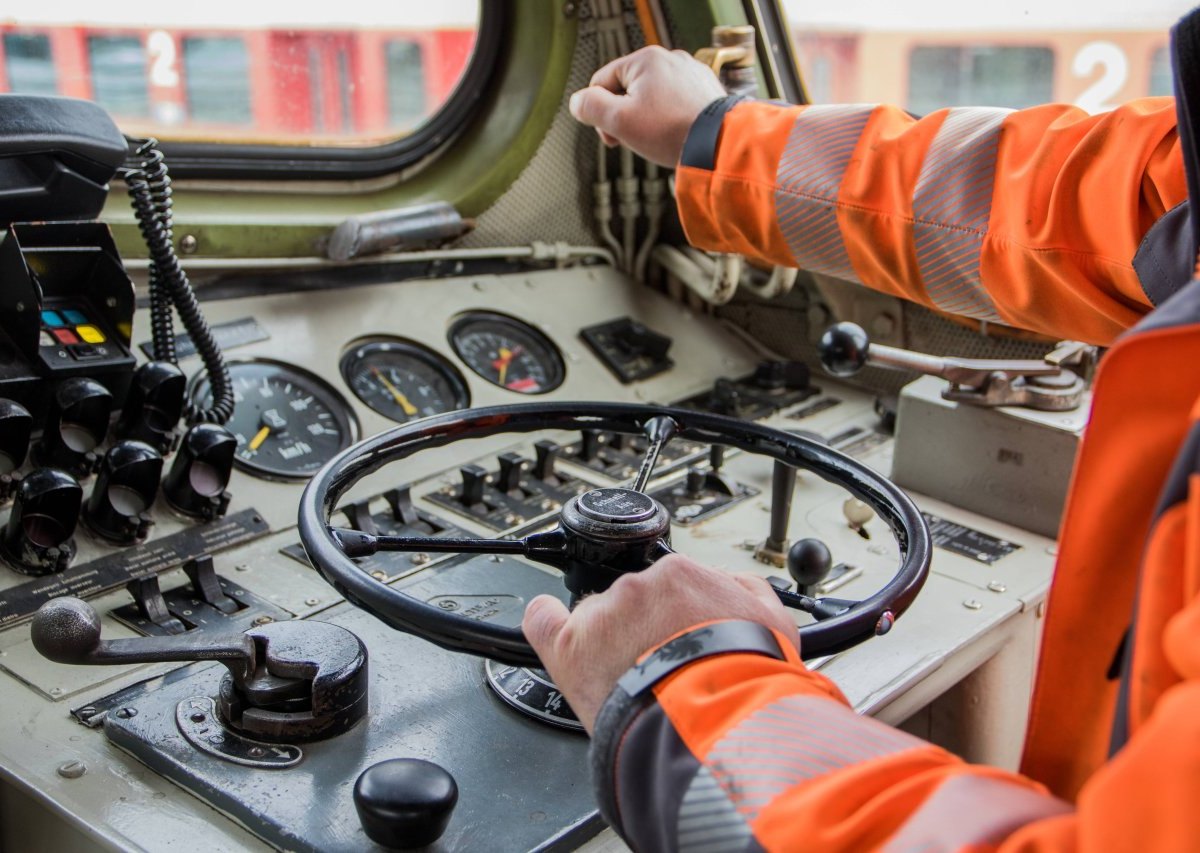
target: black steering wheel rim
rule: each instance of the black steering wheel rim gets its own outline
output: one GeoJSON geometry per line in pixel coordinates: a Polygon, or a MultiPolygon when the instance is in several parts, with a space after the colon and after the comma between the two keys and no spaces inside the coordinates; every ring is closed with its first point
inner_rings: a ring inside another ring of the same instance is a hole
{"type": "Polygon", "coordinates": [[[517,666],[542,666],[520,629],[474,621],[428,605],[370,576],[346,556],[328,525],[344,494],[365,476],[416,453],[465,439],[553,430],[576,431],[591,429],[641,435],[652,418],[668,417],[678,426],[675,437],[707,444],[719,444],[768,457],[815,474],[847,491],[871,507],[892,531],[900,553],[900,567],[888,584],[844,613],[800,628],[802,655],[806,660],[842,651],[873,635],[885,633],[912,603],[927,577],[932,546],[927,524],[913,501],[887,478],[834,449],[801,436],[720,415],[677,408],[611,403],[540,402],[464,410],[430,417],[384,431],[345,450],[320,469],[307,486],[299,503],[298,526],[302,543],[315,569],[346,599],[396,629],[416,635],[447,649],[474,654],[517,666]]]}

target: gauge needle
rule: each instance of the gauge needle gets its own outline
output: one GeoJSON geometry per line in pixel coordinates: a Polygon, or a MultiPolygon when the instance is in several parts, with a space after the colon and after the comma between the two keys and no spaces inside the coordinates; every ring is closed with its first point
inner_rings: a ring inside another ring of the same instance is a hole
{"type": "Polygon", "coordinates": [[[249,450],[253,451],[257,451],[265,441],[271,432],[271,428],[268,426],[263,426],[254,437],[249,444],[249,450]]]}
{"type": "Polygon", "coordinates": [[[508,368],[512,361],[521,351],[522,347],[518,346],[511,350],[502,346],[499,350],[499,358],[492,362],[492,366],[499,371],[498,384],[502,386],[505,385],[505,380],[508,368]]]}
{"type": "Polygon", "coordinates": [[[418,410],[398,388],[390,381],[376,368],[371,368],[372,372],[385,388],[391,395],[407,416],[412,416],[418,414],[418,410]]]}

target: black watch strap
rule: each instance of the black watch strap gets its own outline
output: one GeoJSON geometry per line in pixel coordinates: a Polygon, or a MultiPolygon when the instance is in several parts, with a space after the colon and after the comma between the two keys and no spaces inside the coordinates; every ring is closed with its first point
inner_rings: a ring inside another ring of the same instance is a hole
{"type": "Polygon", "coordinates": [[[716,100],[707,105],[694,122],[689,131],[685,141],[680,159],[680,165],[712,171],[714,169],[717,145],[725,114],[737,104],[746,99],[743,95],[731,95],[716,100]]]}
{"type": "Polygon", "coordinates": [[[684,633],[663,644],[639,663],[630,668],[618,681],[617,685],[631,697],[636,697],[675,671],[699,659],[721,654],[740,653],[760,654],[784,661],[785,656],[776,637],[770,629],[758,623],[747,621],[722,621],[703,626],[684,633]]]}

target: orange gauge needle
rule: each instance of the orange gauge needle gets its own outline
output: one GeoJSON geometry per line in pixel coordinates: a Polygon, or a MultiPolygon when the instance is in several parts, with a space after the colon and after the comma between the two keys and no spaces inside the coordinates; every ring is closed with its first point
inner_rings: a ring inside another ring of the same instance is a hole
{"type": "Polygon", "coordinates": [[[378,368],[372,367],[371,371],[374,375],[391,395],[398,405],[400,405],[405,414],[410,417],[418,414],[418,410],[401,391],[380,372],[378,368]]]}
{"type": "Polygon", "coordinates": [[[260,448],[270,434],[271,430],[269,426],[263,426],[249,443],[249,450],[255,452],[260,448]]]}
{"type": "Polygon", "coordinates": [[[492,362],[492,366],[499,371],[498,384],[504,386],[508,368],[515,357],[522,351],[522,347],[518,346],[513,349],[502,347],[499,350],[500,357],[492,362]]]}

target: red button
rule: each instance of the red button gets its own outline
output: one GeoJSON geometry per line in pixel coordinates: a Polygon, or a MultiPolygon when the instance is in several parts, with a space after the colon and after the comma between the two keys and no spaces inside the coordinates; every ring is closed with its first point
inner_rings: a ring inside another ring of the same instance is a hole
{"type": "Polygon", "coordinates": [[[50,331],[59,343],[65,345],[76,344],[81,341],[76,334],[70,329],[51,329],[50,331]]]}

